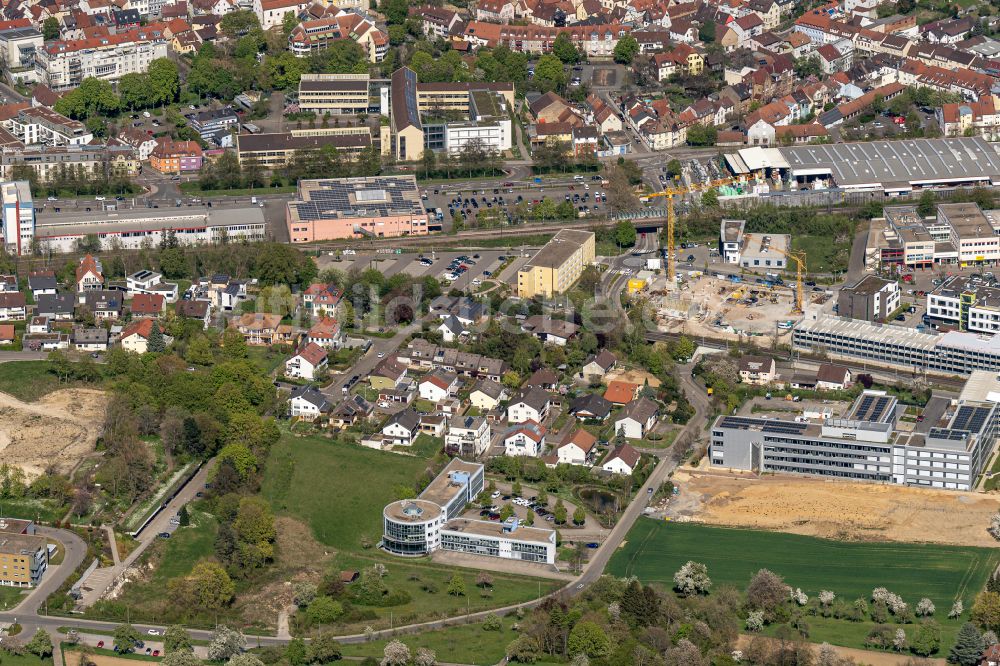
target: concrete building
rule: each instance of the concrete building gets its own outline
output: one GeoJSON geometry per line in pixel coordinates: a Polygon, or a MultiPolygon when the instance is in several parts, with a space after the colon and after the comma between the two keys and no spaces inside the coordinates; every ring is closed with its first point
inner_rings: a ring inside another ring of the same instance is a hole
{"type": "Polygon", "coordinates": [[[555,562],[555,531],[523,527],[516,520],[500,524],[460,518],[466,504],[472,503],[484,487],[484,466],[454,458],[416,499],[398,501],[387,505],[383,511],[383,537],[380,546],[389,553],[406,556],[425,556],[439,549],[550,564],[555,562]]]}
{"type": "Polygon", "coordinates": [[[389,81],[384,79],[371,80],[368,74],[316,74],[308,73],[302,75],[299,84],[299,108],[303,111],[311,111],[320,115],[328,113],[332,115],[355,115],[366,114],[389,115],[389,81]]]}
{"type": "Polygon", "coordinates": [[[245,134],[237,135],[235,139],[238,158],[242,167],[251,161],[263,168],[274,170],[285,166],[297,156],[301,156],[327,148],[333,148],[346,160],[355,160],[365,150],[371,147],[371,133],[367,126],[356,126],[318,130],[314,133],[304,130],[295,130],[279,133],[245,134]]]}
{"type": "MultiPolygon", "coordinates": [[[[47,569],[49,561],[48,541],[43,537],[2,531],[0,535],[0,586],[6,586],[22,588],[32,588],[38,585],[47,569]]],[[[6,524],[5,519],[0,519],[0,524],[6,524]]]]}
{"type": "Polygon", "coordinates": [[[286,219],[292,244],[346,238],[389,237],[426,234],[428,230],[428,214],[423,206],[415,177],[411,176],[389,176],[315,180],[303,180],[299,182],[297,198],[286,205],[286,219]]]}
{"type": "Polygon", "coordinates": [[[455,415],[448,421],[448,430],[445,436],[445,449],[451,455],[473,458],[482,455],[489,447],[491,439],[491,430],[489,422],[485,417],[479,417],[455,415]]]}
{"type": "Polygon", "coordinates": [[[783,234],[766,234],[748,233],[743,236],[743,244],[740,252],[739,263],[742,267],[759,270],[763,269],[784,270],[788,262],[787,256],[790,246],[790,236],[783,234]]]}
{"type": "Polygon", "coordinates": [[[38,73],[35,67],[36,54],[43,48],[44,42],[42,33],[30,24],[28,18],[19,20],[3,22],[4,27],[0,27],[0,60],[7,78],[12,83],[31,83],[38,81],[38,73]]]}
{"type": "Polygon", "coordinates": [[[2,220],[0,224],[3,245],[9,253],[19,255],[30,253],[35,233],[35,211],[29,183],[25,181],[9,181],[0,183],[0,206],[2,206],[2,220]]]}
{"type": "Polygon", "coordinates": [[[953,276],[946,279],[938,288],[927,294],[927,315],[934,326],[945,326],[963,331],[994,334],[1000,331],[1000,289],[985,286],[978,280],[963,276],[953,276]]]}
{"type": "Polygon", "coordinates": [[[298,57],[306,57],[315,52],[327,49],[334,42],[349,38],[363,48],[370,63],[382,62],[389,49],[389,39],[387,34],[381,30],[371,21],[359,13],[340,11],[336,15],[301,22],[291,32],[288,39],[288,49],[298,57]]]}
{"type": "Polygon", "coordinates": [[[865,275],[853,284],[842,288],[838,295],[838,315],[872,322],[884,321],[901,305],[899,284],[894,281],[885,280],[874,275],[865,275]]]}
{"type": "Polygon", "coordinates": [[[35,173],[40,183],[47,183],[57,180],[71,168],[75,170],[83,169],[84,176],[103,178],[110,175],[134,177],[141,171],[141,164],[135,149],[127,145],[82,145],[59,147],[35,146],[22,149],[5,150],[0,155],[0,170],[4,179],[12,179],[15,167],[22,166],[30,167],[35,173]]]}
{"type": "Polygon", "coordinates": [[[14,117],[4,122],[3,126],[26,145],[43,144],[50,146],[85,145],[90,143],[94,137],[84,124],[66,117],[46,107],[31,107],[22,110],[14,117]]]}
{"type": "Polygon", "coordinates": [[[163,23],[95,38],[72,41],[58,40],[49,43],[37,51],[35,65],[39,80],[54,90],[62,90],[77,87],[86,77],[114,81],[129,73],[145,73],[153,60],[168,57],[167,42],[161,30],[163,23]]]}
{"type": "Polygon", "coordinates": [[[729,219],[722,219],[720,227],[720,253],[725,263],[732,264],[739,264],[744,240],[745,220],[729,219]]]}
{"type": "Polygon", "coordinates": [[[57,252],[72,252],[77,241],[88,235],[96,235],[106,250],[112,238],[117,238],[125,249],[139,249],[145,241],[157,246],[166,233],[172,233],[179,242],[186,245],[207,244],[244,239],[250,241],[263,240],[266,236],[266,225],[261,208],[255,207],[232,209],[213,208],[209,209],[173,209],[169,208],[65,214],[36,225],[35,234],[42,247],[57,252]]]}
{"type": "Polygon", "coordinates": [[[713,424],[709,456],[711,465],[758,472],[805,474],[865,481],[965,490],[971,490],[993,450],[1000,411],[996,403],[961,399],[952,401],[938,397],[945,405],[939,418],[914,424],[902,423],[899,418],[904,410],[894,397],[878,391],[865,391],[856,400],[845,418],[799,416],[795,419],[722,416],[713,424]]]}
{"type": "Polygon", "coordinates": [[[199,144],[194,141],[173,141],[165,138],[160,140],[149,156],[150,166],[161,173],[168,174],[178,174],[186,172],[195,172],[200,170],[203,163],[203,153],[199,144]]]}
{"type": "Polygon", "coordinates": [[[595,256],[595,236],[593,232],[563,229],[558,232],[529,262],[518,271],[518,295],[522,298],[533,298],[537,296],[549,298],[566,291],[578,280],[585,267],[593,263],[595,256]]]}

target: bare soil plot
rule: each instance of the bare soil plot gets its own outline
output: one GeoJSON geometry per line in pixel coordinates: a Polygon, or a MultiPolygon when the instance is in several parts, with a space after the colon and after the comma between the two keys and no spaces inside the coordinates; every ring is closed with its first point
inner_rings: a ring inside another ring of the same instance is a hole
{"type": "Polygon", "coordinates": [[[781,476],[754,477],[686,469],[678,470],[673,479],[680,487],[680,495],[671,500],[667,513],[671,518],[719,525],[765,529],[818,537],[866,541],[879,540],[989,547],[996,547],[997,543],[986,531],[992,514],[1000,510],[1000,498],[983,494],[781,476]]]}
{"type": "Polygon", "coordinates": [[[68,472],[82,459],[93,452],[103,418],[107,397],[103,391],[88,389],[62,389],[46,395],[36,402],[24,402],[6,393],[0,393],[0,456],[5,462],[20,466],[30,480],[42,474],[47,467],[54,465],[61,472],[68,472]]]}

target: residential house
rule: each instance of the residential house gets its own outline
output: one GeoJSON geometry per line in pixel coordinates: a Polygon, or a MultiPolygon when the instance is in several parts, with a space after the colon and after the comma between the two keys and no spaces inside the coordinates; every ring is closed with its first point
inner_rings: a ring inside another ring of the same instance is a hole
{"type": "Polygon", "coordinates": [[[0,345],[10,345],[15,343],[17,336],[15,326],[12,324],[2,324],[0,327],[0,345]]]}
{"type": "Polygon", "coordinates": [[[593,123],[602,134],[619,131],[623,130],[623,124],[615,109],[595,93],[590,93],[587,98],[587,102],[590,106],[593,117],[593,123]]]}
{"type": "Polygon", "coordinates": [[[530,421],[541,423],[545,421],[548,416],[551,403],[551,396],[544,390],[537,388],[532,388],[527,391],[523,391],[513,398],[507,409],[507,419],[509,423],[515,424],[530,421]]]}
{"type": "Polygon", "coordinates": [[[28,286],[31,291],[36,302],[37,303],[40,296],[45,295],[55,295],[57,292],[57,283],[53,271],[38,271],[29,273],[28,280],[28,286]]]}
{"type": "Polygon", "coordinates": [[[340,428],[344,428],[355,424],[360,421],[369,419],[374,410],[374,406],[361,395],[353,395],[346,398],[337,404],[337,405],[330,413],[330,417],[329,422],[331,427],[340,428]]]}
{"type": "Polygon", "coordinates": [[[596,449],[597,438],[582,428],[577,428],[564,438],[561,443],[556,446],[556,459],[559,464],[584,465],[593,465],[596,449]]]}
{"type": "Polygon", "coordinates": [[[478,457],[485,453],[489,447],[491,439],[491,430],[488,420],[484,417],[463,416],[455,415],[448,422],[448,430],[445,436],[445,450],[451,455],[455,455],[465,459],[478,457]]]}
{"type": "Polygon", "coordinates": [[[165,300],[163,296],[159,294],[138,294],[132,298],[130,305],[130,311],[133,317],[152,317],[157,318],[164,312],[165,306],[165,300]]]}
{"type": "Polygon", "coordinates": [[[763,385],[769,384],[775,381],[777,377],[776,366],[774,359],[765,357],[755,356],[745,356],[740,359],[739,366],[739,374],[741,382],[750,384],[763,385]]]}
{"type": "Polygon", "coordinates": [[[0,293],[11,292],[15,292],[19,291],[18,281],[16,275],[0,275],[0,293]]]}
{"type": "Polygon", "coordinates": [[[420,415],[410,407],[392,416],[382,428],[383,441],[387,444],[399,446],[410,446],[419,433],[420,415]]]}
{"type": "Polygon", "coordinates": [[[528,420],[523,422],[510,426],[504,434],[504,447],[506,456],[521,456],[538,457],[544,449],[547,431],[545,427],[533,420],[528,420]]]}
{"type": "Polygon", "coordinates": [[[244,337],[246,343],[250,345],[270,345],[290,339],[290,331],[286,335],[283,331],[280,315],[264,313],[246,313],[238,317],[234,317],[229,324],[238,330],[244,337]]]}
{"type": "Polygon", "coordinates": [[[524,320],[521,326],[522,330],[533,334],[545,344],[553,344],[564,347],[570,339],[577,335],[580,326],[564,320],[554,319],[545,315],[533,315],[524,320]]]}
{"type": "Polygon", "coordinates": [[[36,297],[36,306],[35,310],[38,315],[46,317],[50,320],[57,321],[68,321],[74,319],[75,301],[72,294],[52,294],[44,294],[36,297]]]}
{"type": "Polygon", "coordinates": [[[207,330],[209,326],[211,309],[209,301],[201,300],[183,300],[176,303],[175,311],[178,317],[201,320],[203,330],[207,330]]]}
{"type": "Polygon", "coordinates": [[[817,372],[816,383],[816,388],[820,390],[843,390],[849,388],[852,383],[852,374],[849,368],[828,363],[821,364],[817,372]]]}
{"type": "Polygon", "coordinates": [[[396,359],[391,357],[386,357],[378,363],[369,375],[369,383],[372,388],[379,391],[398,388],[402,382],[406,379],[407,368],[396,359]]]}
{"type": "Polygon", "coordinates": [[[314,421],[329,413],[333,406],[323,394],[312,386],[302,386],[293,389],[290,396],[289,403],[291,417],[314,421]]]}
{"type": "Polygon", "coordinates": [[[108,330],[102,327],[75,327],[72,332],[71,338],[71,342],[75,349],[86,352],[102,352],[108,350],[109,340],[109,335],[108,330]]]}
{"type": "Polygon", "coordinates": [[[641,397],[628,403],[614,421],[614,433],[620,434],[629,439],[643,439],[655,425],[658,407],[654,401],[644,397],[641,397]]]}
{"type": "Polygon", "coordinates": [[[147,269],[143,269],[125,278],[128,296],[133,296],[140,294],[156,294],[161,295],[166,303],[176,302],[178,295],[178,287],[176,283],[163,283],[161,274],[147,269]]]}
{"type": "Polygon", "coordinates": [[[607,401],[614,405],[622,406],[636,399],[639,393],[640,385],[633,383],[619,380],[615,380],[608,383],[604,396],[607,401]]]}
{"type": "Polygon", "coordinates": [[[341,330],[339,322],[334,318],[329,316],[324,316],[312,326],[306,335],[306,340],[327,349],[340,349],[343,344],[343,334],[341,330]]]}
{"type": "Polygon", "coordinates": [[[98,290],[103,289],[105,279],[102,273],[102,269],[101,262],[88,253],[84,258],[81,259],[76,269],[76,291],[81,292],[91,290],[98,290]]]}
{"type": "Polygon", "coordinates": [[[471,333],[466,326],[454,315],[449,315],[436,329],[441,333],[443,342],[453,342],[471,333]]]}
{"type": "Polygon", "coordinates": [[[583,124],[583,119],[579,117],[571,105],[564,99],[554,92],[549,92],[542,95],[528,105],[531,116],[537,124],[556,123],[568,123],[570,131],[574,125],[583,124]]]}
{"type": "Polygon", "coordinates": [[[91,290],[78,294],[78,298],[81,308],[89,312],[97,322],[120,320],[124,313],[124,292],[105,290],[91,290]]]}
{"type": "Polygon", "coordinates": [[[435,370],[420,380],[418,384],[418,389],[420,398],[436,403],[440,402],[448,398],[456,395],[461,385],[458,376],[454,373],[448,372],[441,370],[435,370]]]}
{"type": "Polygon", "coordinates": [[[639,463],[641,457],[639,452],[628,444],[624,444],[615,448],[604,461],[602,465],[602,469],[607,472],[614,474],[627,475],[632,475],[639,463]]]}
{"type": "Polygon", "coordinates": [[[0,294],[0,321],[24,321],[26,318],[26,300],[24,294],[17,292],[4,292],[0,294]]]}
{"type": "Polygon", "coordinates": [[[338,304],[342,296],[342,291],[333,285],[314,283],[309,286],[303,293],[302,297],[304,308],[309,312],[317,316],[334,316],[338,304]]]}
{"type": "Polygon", "coordinates": [[[589,420],[604,421],[609,417],[613,407],[612,403],[599,394],[587,394],[574,399],[570,406],[569,413],[573,415],[580,420],[589,420]]]}
{"type": "Polygon", "coordinates": [[[727,53],[740,48],[744,48],[748,46],[754,37],[761,35],[764,31],[764,23],[759,15],[751,13],[731,21],[727,24],[725,33],[720,42],[727,53]]]}
{"type": "Polygon", "coordinates": [[[292,378],[315,380],[328,366],[328,357],[325,349],[314,343],[308,343],[297,353],[285,362],[285,375],[292,378]]]}
{"type": "Polygon", "coordinates": [[[447,428],[447,423],[450,416],[443,413],[437,413],[435,414],[421,414],[420,420],[419,433],[428,435],[435,438],[444,436],[447,428]]]}
{"type": "Polygon", "coordinates": [[[600,352],[587,358],[578,376],[581,379],[589,383],[599,382],[605,376],[607,372],[614,368],[617,362],[615,355],[607,349],[602,349],[600,352]]]}
{"type": "Polygon", "coordinates": [[[507,398],[506,390],[503,385],[488,379],[482,379],[477,381],[469,395],[470,404],[484,413],[491,411],[497,408],[501,402],[507,398]]]}
{"type": "Polygon", "coordinates": [[[157,140],[144,131],[133,128],[129,128],[120,132],[117,137],[121,142],[134,148],[140,161],[147,161],[155,148],[157,144],[157,140]]]}
{"type": "Polygon", "coordinates": [[[174,141],[167,139],[161,139],[149,156],[150,166],[161,173],[166,174],[176,174],[199,171],[203,163],[203,151],[196,141],[174,141]]]}
{"type": "Polygon", "coordinates": [[[150,319],[141,319],[132,321],[123,329],[119,339],[120,346],[126,351],[138,353],[147,353],[149,340],[155,321],[150,319]]]}
{"type": "Polygon", "coordinates": [[[532,388],[537,387],[547,391],[557,390],[559,383],[558,375],[554,372],[546,368],[540,368],[534,372],[524,384],[524,388],[532,388]]]}

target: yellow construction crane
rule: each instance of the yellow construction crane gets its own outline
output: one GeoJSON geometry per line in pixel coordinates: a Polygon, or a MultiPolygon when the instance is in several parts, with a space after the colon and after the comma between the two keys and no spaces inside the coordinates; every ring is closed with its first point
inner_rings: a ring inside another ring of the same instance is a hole
{"type": "Polygon", "coordinates": [[[707,190],[741,181],[735,178],[725,178],[711,181],[707,183],[684,186],[666,188],[661,192],[650,194],[649,198],[665,196],[667,200],[666,258],[668,283],[672,284],[676,278],[675,237],[676,218],[673,200],[675,195],[683,195],[690,192],[707,190]]]}
{"type": "Polygon", "coordinates": [[[806,265],[806,255],[804,251],[786,251],[776,250],[781,254],[795,262],[796,266],[796,277],[795,300],[793,311],[796,314],[804,314],[804,296],[803,273],[807,272],[806,265]]]}

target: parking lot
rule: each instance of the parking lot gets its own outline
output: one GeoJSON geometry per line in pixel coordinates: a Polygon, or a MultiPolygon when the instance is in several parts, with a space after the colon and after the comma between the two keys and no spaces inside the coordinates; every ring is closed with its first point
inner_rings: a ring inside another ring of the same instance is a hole
{"type": "Polygon", "coordinates": [[[555,178],[546,178],[536,181],[506,181],[475,188],[457,188],[445,186],[427,187],[422,196],[426,208],[431,211],[440,209],[443,215],[443,228],[450,231],[455,213],[460,211],[467,226],[475,227],[480,221],[487,226],[494,225],[499,221],[506,223],[523,223],[522,216],[530,216],[530,208],[547,198],[557,205],[567,201],[572,203],[579,218],[591,217],[602,218],[608,215],[606,194],[601,175],[580,175],[555,178]]]}

